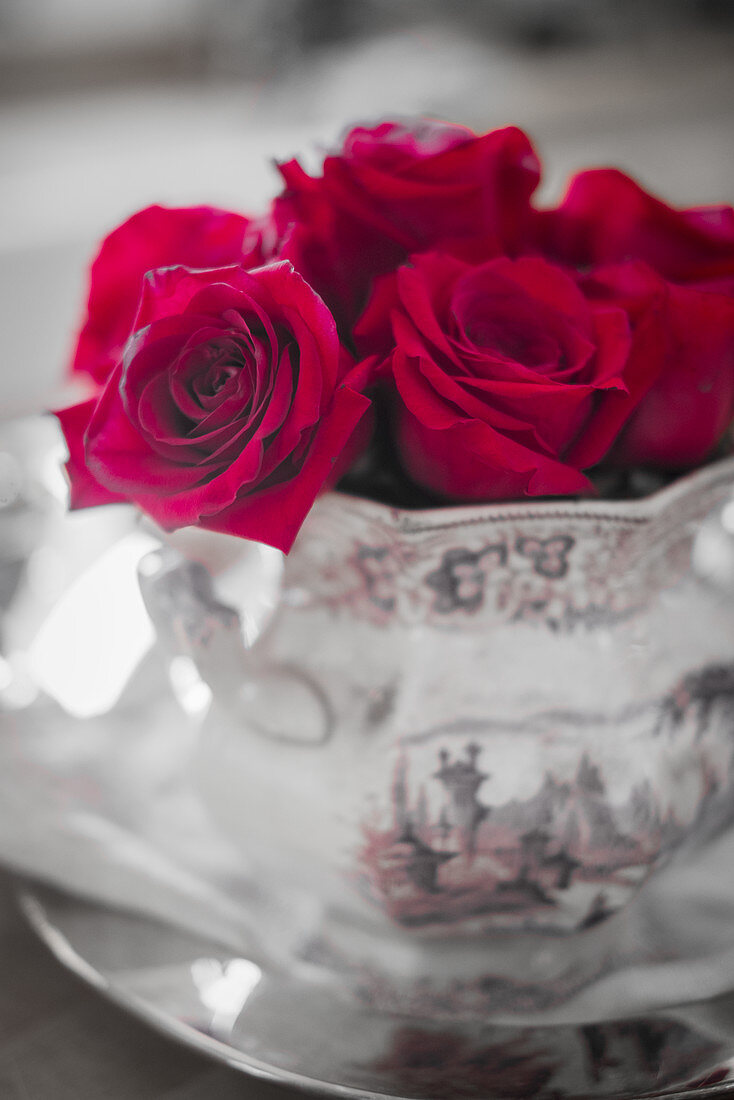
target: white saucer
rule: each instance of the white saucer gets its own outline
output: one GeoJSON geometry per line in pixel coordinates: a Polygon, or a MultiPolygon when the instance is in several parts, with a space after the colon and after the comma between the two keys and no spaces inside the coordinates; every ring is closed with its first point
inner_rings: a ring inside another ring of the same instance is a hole
{"type": "Polygon", "coordinates": [[[238,1070],[284,1085],[332,1096],[410,1100],[546,1100],[664,1096],[673,1099],[734,1096],[734,1042],[722,1037],[734,1033],[734,993],[705,1004],[685,1006],[651,1016],[592,1025],[521,1028],[460,1022],[437,1025],[419,1019],[378,1014],[346,996],[315,972],[287,974],[244,957],[233,957],[216,944],[138,916],[89,903],[45,887],[24,883],[19,888],[20,905],[32,926],[62,963],[118,1004],[168,1036],[238,1070]]]}

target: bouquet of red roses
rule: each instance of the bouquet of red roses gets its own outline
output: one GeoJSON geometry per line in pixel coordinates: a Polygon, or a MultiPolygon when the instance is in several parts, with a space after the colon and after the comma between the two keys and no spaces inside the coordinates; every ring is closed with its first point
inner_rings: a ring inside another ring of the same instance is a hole
{"type": "Polygon", "coordinates": [[[540,177],[539,161],[526,135],[513,127],[478,136],[461,126],[425,121],[354,128],[313,178],[294,160],[278,165],[285,187],[260,219],[207,207],[143,210],[108,235],[92,267],[87,317],[79,336],[72,368],[88,376],[93,391],[87,401],[57,413],[68,444],[72,507],[131,500],[167,530],[192,524],[289,549],[317,494],[341,481],[355,491],[393,497],[398,502],[472,502],[598,493],[599,472],[649,468],[674,473],[700,464],[721,449],[734,414],[734,211],[730,206],[674,211],[618,171],[599,169],[577,174],[558,207],[541,210],[531,202],[540,177]]]}

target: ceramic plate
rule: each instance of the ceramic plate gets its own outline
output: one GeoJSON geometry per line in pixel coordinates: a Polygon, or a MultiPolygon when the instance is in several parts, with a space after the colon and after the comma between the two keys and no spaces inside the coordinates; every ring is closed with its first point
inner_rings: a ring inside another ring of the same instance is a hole
{"type": "Polygon", "coordinates": [[[20,903],[30,923],[60,961],[115,1002],[164,1033],[232,1067],[279,1084],[340,1097],[463,1100],[609,1098],[734,1096],[734,993],[705,1004],[682,1006],[650,1016],[582,1026],[518,1027],[450,1021],[442,1024],[372,1012],[312,972],[285,973],[244,956],[234,957],[213,942],[191,936],[136,915],[91,904],[44,887],[21,884],[20,903]]]}

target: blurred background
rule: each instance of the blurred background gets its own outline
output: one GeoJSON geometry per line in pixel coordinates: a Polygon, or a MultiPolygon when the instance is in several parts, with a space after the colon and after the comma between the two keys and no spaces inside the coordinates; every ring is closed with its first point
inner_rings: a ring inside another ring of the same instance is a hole
{"type": "Polygon", "coordinates": [[[481,130],[514,122],[531,133],[547,166],[542,199],[556,198],[571,170],[592,164],[617,164],[677,205],[734,201],[734,2],[730,0],[126,0],[115,5],[98,0],[0,0],[0,419],[54,404],[82,306],[86,265],[100,237],[135,209],[153,202],[184,204],[206,202],[255,213],[278,188],[270,160],[300,153],[310,156],[334,142],[347,122],[392,114],[424,113],[467,123],[481,130]]]}

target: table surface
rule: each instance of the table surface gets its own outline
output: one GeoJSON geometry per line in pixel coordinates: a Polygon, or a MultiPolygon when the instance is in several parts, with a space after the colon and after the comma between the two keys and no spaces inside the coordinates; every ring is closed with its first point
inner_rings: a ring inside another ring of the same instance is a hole
{"type": "Polygon", "coordinates": [[[301,1094],[252,1079],[227,1067],[219,1066],[161,1036],[103,998],[62,967],[27,926],[15,903],[11,881],[0,875],[0,1100],[292,1100],[301,1094]]]}

